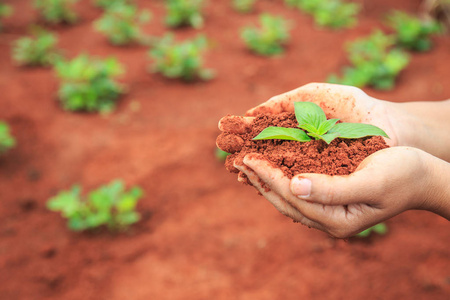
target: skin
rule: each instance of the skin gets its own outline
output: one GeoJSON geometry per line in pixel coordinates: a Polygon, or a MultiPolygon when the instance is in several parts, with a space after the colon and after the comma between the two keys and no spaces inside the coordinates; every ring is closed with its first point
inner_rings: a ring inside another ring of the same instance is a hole
{"type": "Polygon", "coordinates": [[[310,101],[320,105],[329,118],[338,118],[345,122],[359,122],[373,124],[383,129],[391,137],[385,141],[392,147],[377,152],[366,158],[354,173],[346,176],[331,176],[311,173],[299,174],[290,180],[279,169],[275,168],[259,154],[253,153],[247,155],[241,163],[234,162],[234,166],[247,176],[255,188],[283,214],[304,225],[319,229],[337,238],[346,238],[407,210],[417,209],[430,211],[450,220],[450,131],[450,101],[395,103],[372,98],[359,89],[354,87],[320,83],[313,83],[274,97],[247,112],[245,117],[229,116],[222,119],[219,123],[219,129],[232,134],[241,132],[249,126],[254,116],[260,113],[294,112],[294,101],[310,101]],[[265,188],[261,187],[261,182],[265,184],[265,188]]]}

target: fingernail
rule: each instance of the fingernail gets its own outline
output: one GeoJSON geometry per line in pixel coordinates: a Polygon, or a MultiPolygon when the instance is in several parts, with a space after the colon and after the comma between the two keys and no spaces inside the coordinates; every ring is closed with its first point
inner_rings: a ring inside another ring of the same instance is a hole
{"type": "Polygon", "coordinates": [[[302,178],[294,177],[291,182],[291,189],[292,193],[298,197],[309,197],[311,193],[311,188],[312,184],[311,180],[310,180],[306,178],[302,178]]]}

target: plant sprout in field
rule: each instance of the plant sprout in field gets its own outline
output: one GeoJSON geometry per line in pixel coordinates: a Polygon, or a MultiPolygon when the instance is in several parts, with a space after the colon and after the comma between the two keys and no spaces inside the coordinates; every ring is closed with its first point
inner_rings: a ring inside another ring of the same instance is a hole
{"type": "Polygon", "coordinates": [[[130,4],[130,5],[134,4],[135,1],[133,0],[93,0],[94,5],[101,8],[106,9],[107,9],[119,3],[124,4],[130,4]]]}
{"type": "Polygon", "coordinates": [[[24,37],[15,41],[13,48],[13,60],[20,65],[29,66],[48,66],[54,63],[60,56],[59,51],[56,49],[57,37],[51,33],[42,29],[35,29],[30,37],[24,37]]]}
{"type": "Polygon", "coordinates": [[[247,13],[251,12],[254,8],[254,3],[255,5],[256,0],[232,0],[232,5],[233,9],[240,13],[247,13]]]}
{"type": "Polygon", "coordinates": [[[289,30],[288,31],[289,25],[283,18],[264,13],[259,18],[260,24],[260,28],[252,27],[247,27],[242,30],[241,35],[247,46],[254,52],[258,54],[268,56],[280,54],[284,52],[283,46],[287,43],[290,37],[289,30]]]}
{"type": "Polygon", "coordinates": [[[137,202],[143,195],[142,190],[138,187],[133,187],[126,191],[124,185],[121,180],[115,180],[110,183],[102,186],[85,196],[81,196],[81,188],[77,185],[73,186],[71,190],[61,192],[52,198],[47,203],[47,208],[52,211],[60,212],[63,217],[67,219],[67,224],[70,229],[76,231],[91,230],[105,225],[109,230],[114,231],[127,229],[131,225],[139,221],[140,216],[136,209],[137,202]]]}
{"type": "Polygon", "coordinates": [[[150,20],[150,12],[146,10],[139,12],[136,6],[120,2],[117,3],[108,7],[101,18],[94,24],[96,29],[106,35],[111,43],[115,45],[125,45],[134,42],[140,43],[144,41],[144,36],[141,30],[140,26],[150,20]]]}
{"type": "Polygon", "coordinates": [[[313,138],[317,140],[322,140],[329,144],[336,138],[351,139],[356,139],[368,136],[383,136],[389,138],[387,134],[381,129],[371,124],[355,123],[337,123],[339,119],[327,119],[325,113],[317,104],[310,102],[294,102],[295,114],[299,128],[267,127],[256,136],[254,140],[278,139],[283,140],[290,140],[302,142],[308,142],[313,138]]]}
{"type": "Polygon", "coordinates": [[[55,64],[55,68],[58,76],[62,81],[58,92],[59,98],[65,110],[76,111],[97,111],[106,112],[112,110],[118,97],[123,91],[123,87],[113,79],[123,73],[123,68],[116,59],[110,58],[103,60],[90,57],[84,54],[82,54],[70,61],[59,60],[55,64]]]}
{"type": "Polygon", "coordinates": [[[387,17],[388,25],[395,30],[398,45],[407,49],[417,51],[426,51],[430,49],[432,44],[429,35],[440,32],[440,26],[438,22],[432,19],[426,20],[422,20],[414,16],[401,11],[393,10],[387,17]]]}
{"type": "Polygon", "coordinates": [[[202,28],[204,21],[201,10],[203,4],[203,0],[167,0],[166,3],[167,14],[166,19],[166,24],[170,27],[191,26],[195,28],[202,28]]]}
{"type": "Polygon", "coordinates": [[[72,24],[76,22],[78,17],[74,10],[74,4],[79,0],[34,0],[34,4],[35,8],[39,11],[44,20],[51,24],[66,23],[72,24]]]}
{"type": "Polygon", "coordinates": [[[193,39],[178,43],[174,39],[173,34],[167,34],[155,43],[149,54],[153,61],[151,68],[152,71],[156,73],[160,73],[164,76],[170,78],[179,78],[187,81],[191,81],[197,79],[208,80],[214,77],[214,72],[210,69],[203,68],[203,51],[208,45],[207,38],[201,35],[193,39]]]}
{"type": "Polygon", "coordinates": [[[395,43],[395,37],[391,35],[386,35],[380,31],[376,31],[367,38],[361,39],[348,44],[347,48],[348,56],[352,66],[344,69],[342,79],[334,75],[329,77],[328,82],[333,83],[337,83],[359,87],[363,87],[368,85],[381,90],[388,90],[394,87],[396,76],[409,64],[409,56],[405,51],[393,47],[395,43]]]}
{"type": "Polygon", "coordinates": [[[2,154],[9,150],[11,148],[15,146],[16,142],[13,136],[11,135],[9,126],[6,122],[0,121],[0,154],[2,154]]]}
{"type": "Polygon", "coordinates": [[[356,237],[364,238],[369,236],[372,232],[377,233],[381,235],[385,235],[387,233],[388,229],[385,223],[380,223],[378,224],[373,226],[357,234],[356,237]]]}
{"type": "Polygon", "coordinates": [[[5,3],[0,2],[0,31],[2,30],[2,26],[1,19],[6,18],[4,17],[9,17],[13,12],[13,10],[11,6],[9,5],[3,4],[5,3]]]}

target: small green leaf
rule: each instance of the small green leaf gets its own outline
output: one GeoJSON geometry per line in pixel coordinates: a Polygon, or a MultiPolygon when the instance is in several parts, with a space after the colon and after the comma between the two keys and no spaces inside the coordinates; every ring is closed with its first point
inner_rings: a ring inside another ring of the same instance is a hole
{"type": "Polygon", "coordinates": [[[327,144],[330,144],[335,138],[340,137],[340,134],[337,132],[333,132],[335,133],[328,133],[320,136],[319,135],[320,139],[324,140],[327,144]]]}
{"type": "Polygon", "coordinates": [[[299,129],[300,128],[308,132],[308,133],[312,133],[320,135],[319,134],[319,132],[317,128],[310,124],[301,124],[303,125],[299,125],[299,129]]]}
{"type": "Polygon", "coordinates": [[[376,126],[370,124],[358,123],[337,123],[328,133],[340,133],[339,138],[355,139],[364,137],[369,136],[383,136],[389,139],[389,137],[383,130],[376,126]]]}
{"type": "Polygon", "coordinates": [[[267,127],[256,136],[253,140],[277,139],[290,140],[298,141],[302,142],[306,142],[311,140],[305,132],[300,129],[294,128],[272,127],[267,127]]]}
{"type": "Polygon", "coordinates": [[[310,102],[294,102],[295,112],[296,117],[299,125],[309,124],[313,126],[317,129],[321,124],[327,120],[326,116],[323,110],[317,104],[310,102]]]}
{"type": "Polygon", "coordinates": [[[338,119],[329,119],[328,121],[322,122],[318,129],[318,134],[322,135],[326,133],[332,128],[336,125],[335,124],[340,120],[338,119]]]}

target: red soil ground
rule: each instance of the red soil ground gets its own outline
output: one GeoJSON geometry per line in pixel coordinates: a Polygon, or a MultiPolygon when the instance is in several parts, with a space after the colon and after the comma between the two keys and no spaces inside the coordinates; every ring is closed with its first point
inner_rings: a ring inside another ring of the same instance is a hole
{"type": "MultiPolygon", "coordinates": [[[[15,9],[14,16],[3,21],[5,29],[0,35],[0,118],[10,124],[19,146],[0,158],[0,299],[274,299],[447,299],[450,294],[450,233],[448,220],[426,212],[407,212],[387,221],[390,233],[365,240],[335,240],[320,232],[291,222],[252,189],[239,183],[214,156],[218,119],[227,114],[239,114],[275,95],[313,81],[324,81],[329,73],[339,71],[346,62],[343,46],[346,41],[370,33],[373,28],[381,26],[381,18],[391,7],[417,13],[420,1],[366,1],[357,27],[337,32],[315,28],[310,17],[284,7],[283,1],[258,0],[256,13],[240,16],[229,8],[230,1],[210,1],[205,9],[206,25],[202,30],[185,29],[176,31],[178,37],[185,38],[204,32],[214,43],[206,58],[207,65],[217,71],[217,78],[210,82],[186,84],[147,73],[147,49],[143,47],[118,48],[108,45],[104,37],[92,30],[92,23],[101,13],[87,1],[81,0],[77,8],[83,20],[73,27],[57,27],[61,47],[70,58],[82,52],[103,56],[114,55],[128,68],[123,80],[129,87],[129,93],[123,97],[114,113],[106,115],[68,113],[61,110],[55,100],[57,81],[51,69],[17,68],[10,59],[10,46],[14,40],[27,33],[27,27],[38,19],[28,0],[7,0],[15,9]],[[129,184],[139,184],[147,194],[138,207],[144,219],[126,234],[114,235],[103,232],[89,234],[71,233],[60,216],[45,209],[47,198],[77,182],[89,189],[121,177],[129,184]],[[263,58],[248,53],[238,35],[240,27],[256,21],[258,13],[268,11],[293,20],[292,40],[285,55],[275,58],[263,58]]],[[[372,96],[394,101],[439,100],[450,98],[449,72],[450,40],[447,35],[434,38],[435,46],[431,52],[413,55],[411,64],[402,74],[395,89],[390,92],[366,90],[372,96]]],[[[166,30],[162,23],[164,12],[163,1],[137,1],[140,6],[149,8],[155,17],[144,29],[148,33],[161,36],[166,30]]]]}

